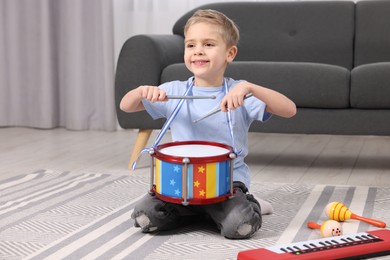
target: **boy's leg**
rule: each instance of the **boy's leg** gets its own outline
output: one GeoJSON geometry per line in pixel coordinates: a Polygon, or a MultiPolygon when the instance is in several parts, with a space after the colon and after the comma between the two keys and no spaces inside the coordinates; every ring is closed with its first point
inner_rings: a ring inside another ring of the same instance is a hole
{"type": "Polygon", "coordinates": [[[221,231],[221,234],[227,238],[236,239],[248,238],[254,234],[260,228],[262,223],[261,208],[257,200],[250,194],[246,194],[247,190],[244,184],[235,181],[234,186],[234,197],[227,200],[216,204],[206,205],[203,207],[206,212],[214,221],[218,226],[221,231]]]}
{"type": "Polygon", "coordinates": [[[179,204],[169,203],[161,200],[154,195],[151,195],[148,193],[137,203],[131,216],[131,218],[135,220],[135,226],[141,228],[142,232],[151,232],[156,231],[169,230],[178,227],[182,222],[182,217],[186,216],[190,216],[196,214],[192,211],[190,206],[185,207],[185,206],[179,204]]]}

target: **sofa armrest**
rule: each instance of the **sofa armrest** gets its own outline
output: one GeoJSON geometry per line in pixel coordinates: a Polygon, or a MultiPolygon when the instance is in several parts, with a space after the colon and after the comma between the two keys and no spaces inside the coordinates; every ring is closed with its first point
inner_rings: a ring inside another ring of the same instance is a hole
{"type": "Polygon", "coordinates": [[[120,110],[119,104],[123,96],[129,91],[141,85],[159,85],[162,71],[165,67],[171,64],[183,62],[184,48],[184,38],[178,35],[137,35],[127,40],[122,47],[118,60],[115,79],[115,101],[118,120],[121,127],[126,128],[150,128],[154,129],[162,127],[160,120],[155,121],[146,116],[146,112],[142,112],[129,114],[120,110]]]}

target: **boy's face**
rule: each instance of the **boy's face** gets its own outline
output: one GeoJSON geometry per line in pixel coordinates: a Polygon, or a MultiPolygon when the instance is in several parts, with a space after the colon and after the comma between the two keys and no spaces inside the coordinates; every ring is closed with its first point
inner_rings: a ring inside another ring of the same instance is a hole
{"type": "Polygon", "coordinates": [[[201,22],[202,23],[197,23],[189,27],[186,33],[185,42],[185,48],[184,59],[186,67],[194,74],[196,86],[217,86],[221,84],[227,64],[232,62],[237,52],[236,46],[228,48],[221,35],[219,26],[213,24],[201,22]]]}

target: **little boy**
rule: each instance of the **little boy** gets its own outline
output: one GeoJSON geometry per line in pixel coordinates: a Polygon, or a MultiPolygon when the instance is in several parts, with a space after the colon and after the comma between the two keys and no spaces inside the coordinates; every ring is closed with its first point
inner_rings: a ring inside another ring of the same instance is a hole
{"type": "Polygon", "coordinates": [[[141,86],[128,92],[121,101],[120,108],[126,112],[145,110],[155,119],[163,117],[169,117],[179,101],[167,100],[166,95],[183,95],[187,90],[187,95],[200,96],[215,96],[215,99],[190,99],[185,101],[170,126],[173,141],[199,140],[217,142],[233,146],[238,151],[238,155],[234,162],[233,184],[234,194],[233,198],[218,203],[207,205],[192,205],[186,206],[165,202],[152,195],[148,194],[137,204],[131,217],[135,220],[135,226],[140,227],[143,232],[149,232],[173,229],[178,226],[189,216],[205,216],[211,218],[216,224],[223,236],[233,239],[249,238],[261,227],[262,221],[260,203],[249,193],[250,181],[250,171],[244,160],[248,152],[248,130],[250,125],[254,120],[265,121],[270,118],[272,114],[288,118],[294,116],[296,112],[296,106],[291,100],[276,91],[241,80],[237,81],[230,78],[223,78],[226,68],[234,59],[238,50],[239,32],[234,22],[223,14],[214,10],[198,10],[187,22],[184,29],[185,37],[185,47],[184,60],[186,67],[195,75],[187,81],[174,81],[165,83],[159,86],[141,86]],[[213,115],[195,124],[194,121],[219,106],[222,112],[213,115]],[[249,93],[254,96],[244,100],[249,93]]]}

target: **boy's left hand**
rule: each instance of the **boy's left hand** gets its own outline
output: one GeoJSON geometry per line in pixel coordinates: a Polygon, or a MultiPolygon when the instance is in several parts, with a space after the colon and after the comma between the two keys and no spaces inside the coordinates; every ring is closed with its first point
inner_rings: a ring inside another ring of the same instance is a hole
{"type": "Polygon", "coordinates": [[[233,110],[243,105],[245,96],[250,93],[250,89],[249,88],[245,86],[244,82],[240,82],[231,89],[225,96],[222,100],[220,104],[220,107],[222,112],[226,112],[229,110],[233,110]]]}

